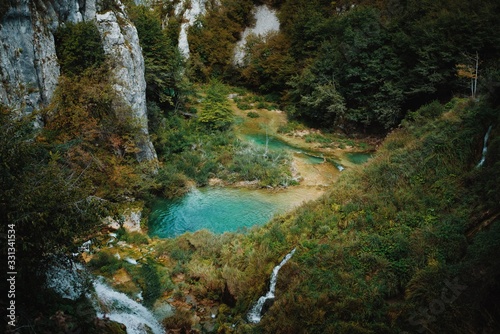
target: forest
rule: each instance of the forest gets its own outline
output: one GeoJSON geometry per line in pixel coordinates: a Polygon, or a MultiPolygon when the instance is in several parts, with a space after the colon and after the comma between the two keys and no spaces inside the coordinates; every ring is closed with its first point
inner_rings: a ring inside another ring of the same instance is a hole
{"type": "MultiPolygon", "coordinates": [[[[172,315],[160,320],[165,333],[495,333],[500,330],[500,263],[497,256],[500,250],[500,99],[500,0],[421,1],[369,0],[348,1],[302,0],[206,0],[204,13],[188,28],[189,58],[179,52],[179,35],[184,19],[177,9],[180,1],[156,0],[137,2],[124,0],[127,15],[136,28],[143,54],[149,136],[158,157],[153,161],[140,161],[138,143],[147,139],[114,87],[111,60],[106,56],[96,23],[89,21],[59,25],[54,36],[60,75],[52,100],[45,107],[22,116],[18,109],[0,103],[0,213],[3,239],[16,249],[16,282],[17,328],[4,324],[7,333],[127,333],[123,326],[95,314],[95,305],[84,294],[75,300],[63,298],[45,285],[46,273],[56,263],[82,262],[88,271],[112,281],[120,274],[131,279],[116,289],[131,296],[141,291],[145,307],[153,308],[166,300],[176,307],[172,315]],[[216,234],[203,230],[163,239],[119,228],[115,238],[129,246],[116,251],[105,248],[108,229],[102,218],[120,219],[124,211],[135,205],[143,210],[142,229],[147,230],[147,216],[156,198],[178,199],[193,187],[206,187],[214,177],[227,187],[250,181],[256,189],[279,189],[297,186],[290,156],[250,148],[235,131],[242,117],[235,115],[235,107],[252,119],[260,116],[254,109],[283,112],[288,122],[279,130],[285,133],[300,129],[317,129],[316,141],[361,143],[365,138],[377,138],[376,153],[366,164],[343,172],[320,198],[241,233],[216,234]],[[234,63],[234,48],[245,28],[255,23],[251,9],[264,4],[277,12],[280,31],[248,37],[242,63],[234,63]],[[294,248],[296,252],[279,274],[276,297],[257,325],[245,317],[255,301],[266,292],[273,267],[294,248]],[[88,259],[71,255],[88,239],[97,245],[88,259]],[[141,267],[122,260],[131,254],[141,258],[141,267]],[[15,244],[8,236],[15,226],[15,244]]],[[[100,12],[120,10],[114,0],[100,0],[100,12]]],[[[10,7],[8,1],[0,6],[0,23],[10,7]]],[[[7,260],[9,247],[2,247],[2,257],[7,260]]]]}

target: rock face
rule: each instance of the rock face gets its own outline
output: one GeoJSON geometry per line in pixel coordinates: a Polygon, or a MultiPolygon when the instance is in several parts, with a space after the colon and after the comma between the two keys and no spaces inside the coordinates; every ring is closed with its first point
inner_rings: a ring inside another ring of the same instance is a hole
{"type": "Polygon", "coordinates": [[[15,6],[11,7],[1,20],[0,33],[0,101],[4,104],[29,112],[47,104],[51,99],[56,86],[59,75],[59,67],[57,60],[53,33],[62,22],[77,22],[82,20],[87,13],[81,11],[77,0],[40,1],[18,0],[15,6]]]}
{"type": "Polygon", "coordinates": [[[178,46],[180,51],[184,58],[189,58],[190,53],[188,41],[188,32],[189,27],[193,25],[199,15],[203,15],[205,13],[207,0],[185,0],[178,3],[175,8],[175,15],[181,17],[182,19],[181,29],[179,33],[179,37],[178,46]]]}
{"type": "Polygon", "coordinates": [[[147,126],[144,69],[144,62],[136,29],[127,17],[123,5],[117,0],[116,13],[110,11],[98,14],[100,0],[17,0],[0,20],[0,102],[23,112],[28,113],[45,106],[50,102],[57,84],[60,70],[57,60],[54,33],[59,26],[67,22],[77,23],[83,21],[96,20],[106,54],[110,57],[116,81],[114,86],[118,94],[128,106],[142,128],[142,135],[135,140],[140,152],[136,155],[139,161],[156,159],[156,154],[149,138],[147,126]]]}
{"type": "Polygon", "coordinates": [[[116,13],[111,11],[101,14],[96,15],[97,24],[103,41],[103,47],[105,52],[112,60],[113,72],[115,75],[115,80],[114,87],[119,96],[125,101],[132,110],[135,117],[140,125],[143,134],[136,141],[140,151],[137,155],[139,161],[145,161],[155,160],[157,157],[153,146],[149,139],[146,110],[146,82],[144,76],[144,61],[136,28],[132,24],[126,15],[123,6],[121,6],[121,11],[116,13]]]}

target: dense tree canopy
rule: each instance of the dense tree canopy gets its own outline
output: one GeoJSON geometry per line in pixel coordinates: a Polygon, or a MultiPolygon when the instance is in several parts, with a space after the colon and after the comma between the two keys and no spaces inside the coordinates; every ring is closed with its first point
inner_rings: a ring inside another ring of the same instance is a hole
{"type": "Polygon", "coordinates": [[[181,57],[176,44],[162,29],[160,17],[155,12],[144,6],[130,6],[131,17],[137,29],[143,53],[145,64],[145,77],[147,84],[147,99],[159,105],[164,109],[173,109],[183,94],[181,69],[183,65],[181,57]]]}
{"type": "Polygon", "coordinates": [[[328,127],[340,125],[365,130],[385,131],[398,125],[408,112],[436,99],[445,101],[455,94],[468,95],[468,81],[457,75],[457,64],[470,63],[470,55],[479,54],[481,71],[485,71],[498,61],[500,52],[498,37],[494,32],[500,28],[495,14],[500,10],[498,1],[463,1],[445,2],[417,1],[399,2],[386,0],[374,1],[315,1],[287,0],[283,1],[255,1],[255,5],[265,3],[277,9],[280,22],[280,32],[266,37],[249,36],[244,64],[234,67],[231,61],[235,44],[250,21],[241,9],[250,10],[251,1],[229,2],[207,8],[207,13],[190,29],[191,63],[191,77],[196,80],[206,80],[212,76],[218,76],[267,94],[272,93],[282,96],[282,103],[292,116],[328,127]],[[334,87],[345,109],[333,107],[329,102],[313,103],[326,85],[334,87]]]}

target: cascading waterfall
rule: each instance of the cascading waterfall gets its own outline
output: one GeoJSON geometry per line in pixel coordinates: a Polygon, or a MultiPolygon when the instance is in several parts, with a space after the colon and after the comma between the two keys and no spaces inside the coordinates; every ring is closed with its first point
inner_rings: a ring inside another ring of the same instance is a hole
{"type": "Polygon", "coordinates": [[[277,281],[278,272],[288,261],[293,255],[297,249],[294,248],[291,252],[287,254],[280,264],[275,267],[272,272],[270,282],[270,288],[266,295],[260,297],[256,304],[251,309],[247,316],[248,321],[252,323],[259,323],[261,319],[263,306],[264,306],[266,301],[270,299],[274,299],[275,297],[274,292],[275,294],[275,289],[277,281]]]}
{"type": "Polygon", "coordinates": [[[148,309],[139,303],[131,299],[123,293],[117,292],[98,280],[94,280],[93,284],[97,297],[98,301],[96,301],[97,315],[100,318],[106,318],[125,325],[128,334],[147,334],[151,332],[155,334],[164,334],[165,330],[148,309]]]}
{"type": "Polygon", "coordinates": [[[476,167],[478,168],[482,167],[484,163],[486,158],[487,148],[487,144],[491,130],[492,130],[492,126],[490,125],[484,137],[484,141],[483,145],[482,154],[481,160],[479,162],[476,167]]]}
{"type": "Polygon", "coordinates": [[[103,319],[105,318],[125,325],[128,334],[164,334],[165,330],[150,311],[144,306],[128,297],[126,294],[115,291],[110,287],[104,284],[102,278],[95,278],[90,275],[81,264],[72,262],[65,264],[61,260],[49,268],[46,273],[46,285],[64,298],[76,300],[82,296],[87,289],[87,283],[89,278],[92,282],[95,292],[87,292],[86,297],[91,300],[95,308],[97,317],[103,319]]]}

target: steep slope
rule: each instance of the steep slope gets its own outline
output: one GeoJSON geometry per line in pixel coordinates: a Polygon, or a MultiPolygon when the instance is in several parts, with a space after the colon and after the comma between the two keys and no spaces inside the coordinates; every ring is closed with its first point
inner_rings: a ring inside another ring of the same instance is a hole
{"type": "MultiPolygon", "coordinates": [[[[220,329],[237,328],[236,332],[289,333],[381,333],[424,332],[457,333],[494,332],[500,328],[498,321],[500,312],[494,302],[498,297],[500,268],[495,254],[500,250],[499,227],[498,167],[499,163],[498,110],[465,99],[451,101],[446,107],[435,102],[410,115],[400,128],[391,133],[375,157],[362,168],[345,171],[329,192],[317,201],[306,205],[295,212],[278,217],[263,227],[255,228],[245,235],[227,235],[217,236],[201,231],[171,240],[155,241],[154,258],[163,259],[157,270],[172,270],[171,280],[183,288],[175,297],[183,301],[183,294],[196,296],[198,301],[212,300],[221,304],[217,321],[220,329]],[[255,302],[267,291],[270,273],[283,256],[295,248],[297,252],[281,270],[276,287],[274,303],[268,303],[260,324],[248,324],[247,313],[255,302]],[[492,124],[485,163],[479,168],[475,166],[480,162],[484,135],[492,124]]],[[[178,292],[176,285],[168,287],[168,293],[178,292]]],[[[191,312],[203,318],[202,309],[191,312]]]]}
{"type": "Polygon", "coordinates": [[[130,108],[132,115],[138,122],[144,135],[137,143],[140,151],[137,155],[138,160],[156,160],[156,154],[152,145],[148,138],[145,97],[144,62],[136,30],[128,19],[122,4],[118,1],[110,8],[104,8],[100,1],[94,0],[83,2],[75,0],[43,1],[22,0],[12,6],[1,19],[0,36],[0,102],[6,105],[28,113],[46,106],[50,102],[57,85],[60,72],[56,51],[56,44],[54,36],[58,28],[66,23],[74,23],[93,20],[97,22],[103,43],[103,47],[112,64],[116,91],[130,108]]]}

